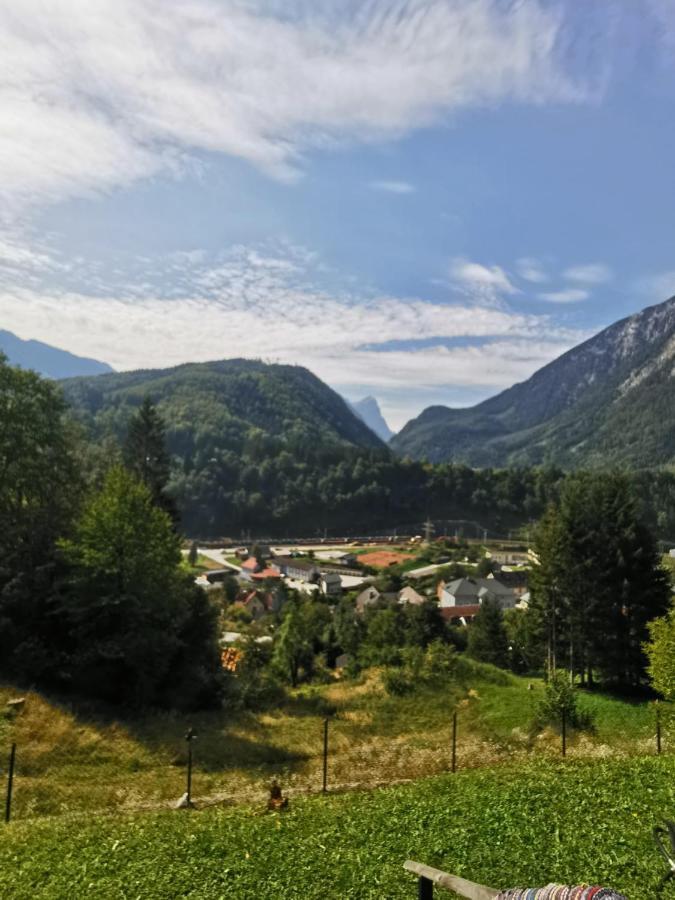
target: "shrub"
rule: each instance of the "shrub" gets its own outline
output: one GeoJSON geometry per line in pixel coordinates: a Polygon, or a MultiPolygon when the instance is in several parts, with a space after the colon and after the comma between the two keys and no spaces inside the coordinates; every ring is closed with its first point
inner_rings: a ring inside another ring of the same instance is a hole
{"type": "Polygon", "coordinates": [[[592,717],[588,711],[580,710],[578,703],[578,695],[566,672],[557,671],[547,683],[544,697],[538,706],[535,719],[535,725],[540,729],[550,725],[560,732],[562,725],[563,712],[565,714],[567,727],[578,730],[591,730],[593,725],[592,717]]]}
{"type": "Polygon", "coordinates": [[[383,676],[383,682],[386,692],[393,696],[403,696],[414,691],[414,681],[400,669],[387,669],[383,676]]]}

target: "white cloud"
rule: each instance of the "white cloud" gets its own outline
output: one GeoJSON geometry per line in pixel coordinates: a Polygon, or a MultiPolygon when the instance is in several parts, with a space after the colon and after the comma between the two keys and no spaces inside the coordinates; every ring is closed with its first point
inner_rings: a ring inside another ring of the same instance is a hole
{"type": "Polygon", "coordinates": [[[416,188],[411,183],[403,181],[388,181],[376,181],[370,182],[369,186],[373,189],[395,194],[409,194],[415,192],[416,188]]]}
{"type": "Polygon", "coordinates": [[[517,260],[516,265],[516,269],[521,278],[529,282],[537,284],[540,283],[545,283],[550,280],[548,275],[544,267],[540,261],[531,257],[524,257],[517,260]]]}
{"type": "Polygon", "coordinates": [[[499,302],[503,295],[509,295],[518,293],[518,289],[513,285],[506,272],[499,265],[488,266],[461,258],[456,258],[451,262],[450,269],[451,284],[478,301],[493,305],[499,302]]]}
{"type": "Polygon", "coordinates": [[[425,388],[461,385],[504,387],[524,377],[580,340],[580,332],[555,328],[547,316],[528,315],[482,305],[436,303],[418,299],[355,295],[321,287],[319,275],[325,275],[320,263],[301,247],[237,247],[215,259],[197,250],[169,254],[161,258],[136,260],[135,281],[122,269],[119,282],[103,279],[94,264],[62,273],[62,287],[26,283],[23,272],[0,289],[0,327],[82,354],[99,358],[119,369],[155,367],[234,356],[257,357],[304,365],[337,387],[363,386],[370,392],[416,388],[418,398],[411,414],[424,404],[425,388]],[[385,344],[413,339],[429,341],[427,349],[388,349],[385,344]],[[472,338],[472,346],[442,346],[442,340],[472,338]]]}
{"type": "Polygon", "coordinates": [[[595,285],[605,283],[609,281],[613,278],[613,273],[610,267],[603,263],[591,263],[587,264],[576,265],[568,268],[563,272],[563,276],[569,280],[588,285],[595,285]]]}
{"type": "Polygon", "coordinates": [[[590,295],[588,290],[577,288],[571,288],[555,291],[541,293],[537,295],[540,299],[547,302],[563,304],[566,303],[574,303],[586,300],[590,295]]]}
{"type": "Polygon", "coordinates": [[[529,103],[584,101],[592,92],[569,75],[560,56],[562,14],[539,0],[507,4],[494,0],[374,0],[364,4],[257,0],[184,0],[180,4],[151,0],[24,0],[0,7],[0,196],[6,204],[42,203],[109,190],[158,173],[181,174],[195,152],[225,153],[248,161],[278,178],[296,178],[306,149],[338,142],[389,139],[444,119],[462,109],[509,101],[529,103]]]}

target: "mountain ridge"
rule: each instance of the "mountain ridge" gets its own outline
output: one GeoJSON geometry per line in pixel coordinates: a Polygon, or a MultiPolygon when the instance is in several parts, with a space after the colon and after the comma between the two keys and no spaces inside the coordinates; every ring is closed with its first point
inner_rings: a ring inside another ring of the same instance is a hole
{"type": "Polygon", "coordinates": [[[619,320],[538,370],[529,378],[472,407],[459,409],[437,406],[427,408],[396,435],[389,446],[400,455],[437,462],[454,460],[477,466],[527,465],[551,463],[569,468],[610,464],[647,466],[664,465],[675,459],[675,406],[664,386],[673,376],[671,361],[675,358],[675,297],[619,320]]]}
{"type": "Polygon", "coordinates": [[[60,348],[33,339],[25,340],[6,330],[0,329],[0,351],[6,355],[10,364],[33,370],[44,376],[55,379],[111,373],[115,371],[108,364],[92,358],[78,356],[60,348]]]}

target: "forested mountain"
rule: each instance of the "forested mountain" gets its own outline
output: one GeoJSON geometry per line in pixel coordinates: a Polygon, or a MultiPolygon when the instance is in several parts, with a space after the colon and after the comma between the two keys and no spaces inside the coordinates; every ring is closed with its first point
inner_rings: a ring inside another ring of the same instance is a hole
{"type": "Polygon", "coordinates": [[[84,376],[112,372],[112,368],[105,363],[92,359],[77,356],[69,352],[35,340],[23,340],[7,330],[0,330],[0,353],[4,353],[11,364],[26,369],[31,369],[44,376],[59,379],[75,376],[84,376]]]}
{"type": "MultiPolygon", "coordinates": [[[[169,491],[179,510],[182,530],[195,537],[239,536],[246,532],[270,536],[328,533],[355,534],[398,528],[419,528],[427,515],[437,520],[439,529],[461,527],[466,535],[482,534],[483,527],[500,534],[539,517],[561,488],[564,473],[554,468],[475,469],[461,464],[430,465],[397,459],[348,408],[341,398],[304,368],[237,360],[180,366],[172,369],[113,374],[61,381],[67,400],[98,448],[85,466],[103,469],[121,457],[131,421],[147,397],[155,403],[165,426],[170,457],[169,491]]],[[[634,475],[647,520],[665,537],[675,537],[675,478],[666,471],[634,475]]]]}
{"type": "Polygon", "coordinates": [[[380,439],[386,443],[393,437],[394,433],[390,428],[383,416],[376,398],[368,396],[358,401],[353,402],[347,401],[350,407],[380,439]]]}
{"type": "Polygon", "coordinates": [[[263,440],[282,436],[292,442],[308,440],[382,450],[382,443],[348,407],[343,399],[308,370],[299,366],[277,365],[242,359],[192,363],[167,369],[114,373],[102,377],[69,379],[62,384],[67,398],[94,427],[96,433],[122,433],[131,412],[149,395],[167,422],[172,451],[188,459],[204,448],[215,449],[219,444],[241,449],[244,439],[263,440]]]}
{"type": "Polygon", "coordinates": [[[675,297],[619,321],[536,372],[531,378],[471,408],[454,409],[438,406],[428,408],[394,437],[390,445],[398,454],[436,462],[458,460],[474,466],[552,464],[566,468],[623,465],[640,468],[663,465],[675,461],[675,297]]]}

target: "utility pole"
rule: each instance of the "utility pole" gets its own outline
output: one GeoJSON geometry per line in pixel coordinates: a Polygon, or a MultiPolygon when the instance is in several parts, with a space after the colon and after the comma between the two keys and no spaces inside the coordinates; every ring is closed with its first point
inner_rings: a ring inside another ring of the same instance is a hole
{"type": "Polygon", "coordinates": [[[431,538],[434,532],[434,526],[432,521],[428,517],[424,524],[424,528],[425,542],[427,544],[431,543],[431,538]]]}

